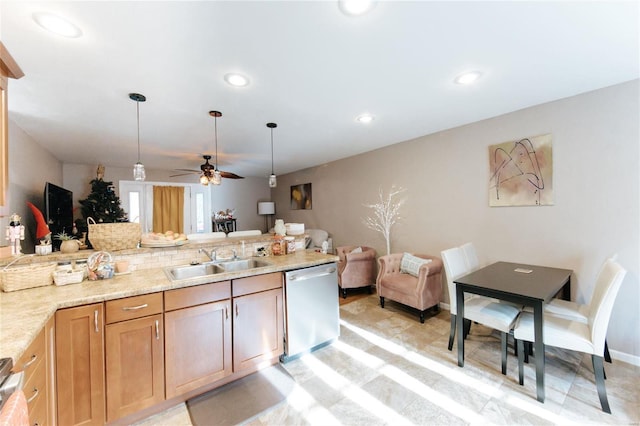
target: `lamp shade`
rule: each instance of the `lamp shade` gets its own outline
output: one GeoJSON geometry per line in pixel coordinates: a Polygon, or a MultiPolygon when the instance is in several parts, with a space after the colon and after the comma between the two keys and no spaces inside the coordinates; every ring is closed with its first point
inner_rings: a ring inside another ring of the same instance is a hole
{"type": "Polygon", "coordinates": [[[275,203],[273,202],[259,202],[258,205],[258,214],[261,215],[266,215],[275,214],[275,203]]]}

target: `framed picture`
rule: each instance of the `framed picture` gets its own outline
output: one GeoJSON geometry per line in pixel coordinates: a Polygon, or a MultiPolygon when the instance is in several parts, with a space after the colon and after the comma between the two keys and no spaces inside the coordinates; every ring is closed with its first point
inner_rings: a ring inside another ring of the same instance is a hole
{"type": "Polygon", "coordinates": [[[291,193],[291,200],[290,205],[292,210],[296,210],[303,209],[308,210],[312,209],[312,190],[311,183],[305,183],[307,184],[292,185],[290,195],[291,193]]]}
{"type": "Polygon", "coordinates": [[[489,163],[490,171],[489,194],[489,206],[544,206],[553,205],[552,134],[547,134],[542,136],[530,137],[519,140],[489,146],[489,163]]]}

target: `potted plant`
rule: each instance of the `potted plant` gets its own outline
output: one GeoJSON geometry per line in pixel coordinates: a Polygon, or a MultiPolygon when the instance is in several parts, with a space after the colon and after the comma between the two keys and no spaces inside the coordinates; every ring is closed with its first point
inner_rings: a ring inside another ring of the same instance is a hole
{"type": "Polygon", "coordinates": [[[62,231],[64,232],[59,233],[54,236],[55,239],[61,241],[60,250],[63,253],[73,253],[78,251],[81,244],[80,241],[76,240],[74,236],[66,234],[66,232],[62,231]]]}

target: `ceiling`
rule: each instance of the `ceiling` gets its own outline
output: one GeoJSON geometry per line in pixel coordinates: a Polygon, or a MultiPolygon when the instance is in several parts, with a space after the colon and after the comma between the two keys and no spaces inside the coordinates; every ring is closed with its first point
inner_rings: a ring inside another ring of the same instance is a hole
{"type": "Polygon", "coordinates": [[[357,17],[342,14],[337,1],[284,1],[59,2],[0,1],[0,38],[26,75],[10,83],[9,118],[62,162],[130,168],[137,160],[136,104],[127,95],[133,91],[146,95],[148,101],[140,104],[141,161],[149,169],[160,169],[199,168],[202,154],[214,154],[214,124],[210,109],[223,112],[218,121],[218,168],[245,176],[267,177],[271,170],[270,132],[265,123],[277,122],[273,134],[276,175],[291,172],[509,112],[639,78],[639,7],[637,2],[418,2],[380,1],[370,13],[357,17]],[[80,38],[66,38],[46,32],[32,20],[33,13],[47,11],[66,18],[83,30],[80,38]],[[250,85],[239,88],[228,85],[222,77],[229,72],[240,72],[250,78],[250,85]],[[484,73],[474,85],[454,84],[455,76],[471,69],[484,73]],[[366,125],[355,121],[356,117],[368,111],[376,118],[366,125]]]}

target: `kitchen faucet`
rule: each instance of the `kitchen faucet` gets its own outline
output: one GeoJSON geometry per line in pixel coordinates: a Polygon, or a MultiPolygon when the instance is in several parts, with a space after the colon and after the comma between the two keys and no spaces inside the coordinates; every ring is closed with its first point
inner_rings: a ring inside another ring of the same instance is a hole
{"type": "Polygon", "coordinates": [[[197,251],[200,253],[204,253],[211,261],[216,261],[217,255],[216,250],[213,250],[213,249],[209,252],[205,251],[207,250],[203,248],[201,248],[197,251]]]}

